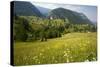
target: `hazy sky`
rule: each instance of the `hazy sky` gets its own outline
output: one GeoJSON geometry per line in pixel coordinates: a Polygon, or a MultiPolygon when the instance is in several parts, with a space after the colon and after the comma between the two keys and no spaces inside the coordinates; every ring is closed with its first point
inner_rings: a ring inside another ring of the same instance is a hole
{"type": "Polygon", "coordinates": [[[90,20],[95,22],[96,20],[97,22],[97,7],[96,6],[92,6],[80,5],[75,5],[61,4],[57,4],[43,3],[34,3],[32,1],[32,4],[34,4],[34,5],[43,7],[51,9],[59,8],[60,7],[72,10],[77,12],[84,13],[90,20]]]}

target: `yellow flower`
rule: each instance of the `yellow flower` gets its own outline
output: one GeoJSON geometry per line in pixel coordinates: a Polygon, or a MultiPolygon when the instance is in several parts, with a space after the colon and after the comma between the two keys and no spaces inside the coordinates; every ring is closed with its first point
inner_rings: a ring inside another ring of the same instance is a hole
{"type": "Polygon", "coordinates": [[[40,56],[44,54],[40,53],[40,56]]]}
{"type": "Polygon", "coordinates": [[[68,64],[69,60],[69,59],[67,59],[66,61],[68,64]]]}
{"type": "Polygon", "coordinates": [[[64,55],[66,52],[67,51],[64,51],[64,55]]]}
{"type": "Polygon", "coordinates": [[[68,56],[67,52],[66,54],[65,52],[64,56],[68,56]]]}
{"type": "Polygon", "coordinates": [[[38,63],[40,64],[40,60],[38,63]]]}

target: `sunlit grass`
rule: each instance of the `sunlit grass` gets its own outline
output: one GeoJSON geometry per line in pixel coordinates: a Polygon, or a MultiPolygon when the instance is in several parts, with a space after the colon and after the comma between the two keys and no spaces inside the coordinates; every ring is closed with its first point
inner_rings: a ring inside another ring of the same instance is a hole
{"type": "Polygon", "coordinates": [[[17,65],[22,65],[37,64],[45,64],[60,63],[78,62],[92,61],[96,61],[97,59],[97,37],[96,33],[68,33],[70,34],[66,34],[59,38],[49,39],[47,41],[43,42],[39,41],[31,42],[18,42],[14,43],[14,64],[17,65]]]}

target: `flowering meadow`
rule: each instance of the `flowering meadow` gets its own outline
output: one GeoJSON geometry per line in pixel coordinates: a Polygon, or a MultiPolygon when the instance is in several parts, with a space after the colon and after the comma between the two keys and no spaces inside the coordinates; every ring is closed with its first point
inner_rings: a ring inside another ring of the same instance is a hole
{"type": "Polygon", "coordinates": [[[70,33],[62,35],[62,37],[55,38],[49,39],[47,40],[49,41],[46,41],[42,42],[38,40],[39,41],[27,42],[15,42],[14,45],[14,65],[27,65],[32,64],[30,65],[45,64],[50,64],[65,63],[81,62],[83,62],[96,61],[97,59],[97,33],[93,32],[84,33],[80,33],[76,32],[78,33],[70,33]]]}

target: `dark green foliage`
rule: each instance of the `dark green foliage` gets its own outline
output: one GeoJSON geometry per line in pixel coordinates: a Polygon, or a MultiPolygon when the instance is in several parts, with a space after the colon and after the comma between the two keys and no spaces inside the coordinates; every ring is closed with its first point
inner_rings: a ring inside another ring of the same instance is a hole
{"type": "Polygon", "coordinates": [[[14,38],[15,40],[22,41],[26,41],[28,36],[27,34],[29,31],[30,27],[28,23],[29,23],[26,19],[16,16],[15,15],[13,27],[13,30],[14,34],[13,32],[14,38]]]}
{"type": "Polygon", "coordinates": [[[47,41],[47,39],[60,37],[64,34],[70,33],[73,32],[96,32],[96,26],[89,24],[71,24],[69,20],[68,19],[62,20],[64,19],[54,19],[50,20],[52,19],[41,18],[33,16],[14,16],[14,26],[13,24],[14,29],[12,30],[14,30],[13,35],[14,33],[14,38],[15,40],[24,41],[35,41],[33,40],[47,41]]]}
{"type": "Polygon", "coordinates": [[[47,36],[45,31],[41,31],[40,34],[41,41],[47,41],[47,37],[45,36],[47,36]]]}

